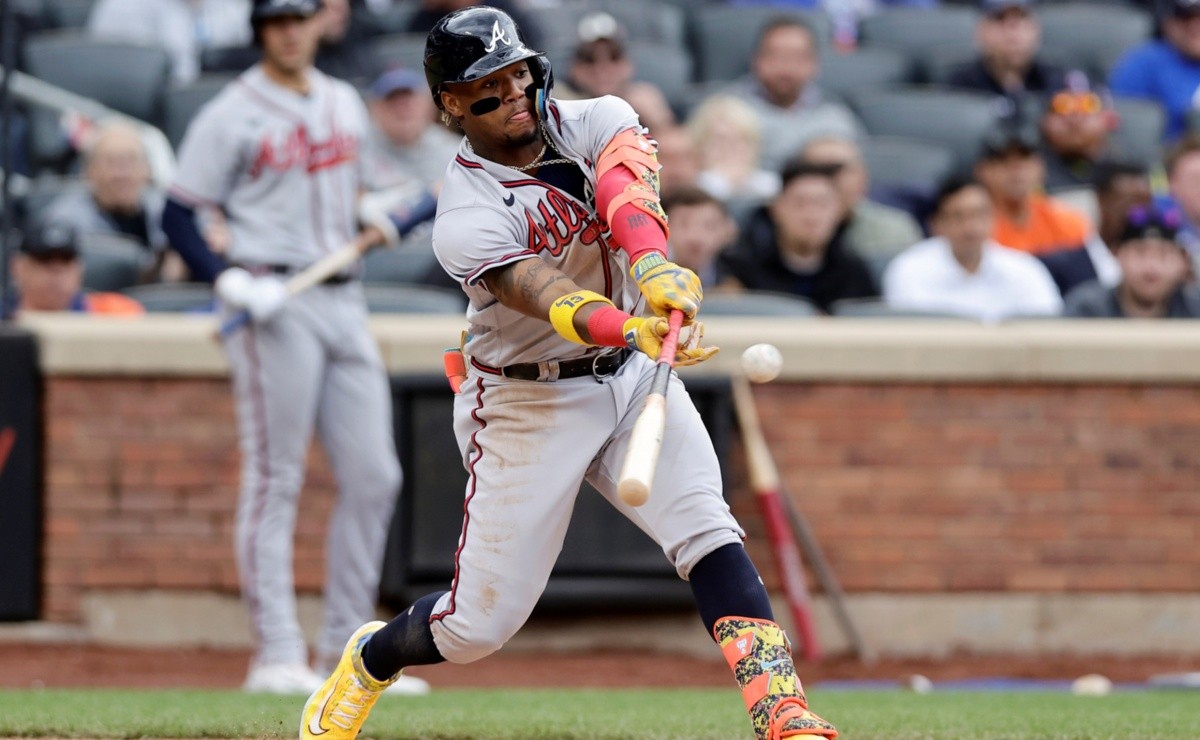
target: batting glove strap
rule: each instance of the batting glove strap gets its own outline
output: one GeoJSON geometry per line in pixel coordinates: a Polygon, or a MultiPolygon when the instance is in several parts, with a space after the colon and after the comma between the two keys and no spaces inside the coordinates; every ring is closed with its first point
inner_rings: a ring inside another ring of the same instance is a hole
{"type": "MultiPolygon", "coordinates": [[[[631,349],[644,353],[657,362],[660,358],[663,341],[669,330],[669,325],[666,319],[654,315],[654,317],[631,317],[625,323],[623,328],[627,346],[631,349]]],[[[686,334],[681,334],[673,362],[674,366],[685,366],[697,364],[710,358],[720,350],[716,347],[708,347],[700,346],[703,338],[703,325],[697,321],[685,329],[686,334]]]]}
{"type": "Polygon", "coordinates": [[[630,274],[637,283],[649,307],[658,316],[668,316],[671,310],[679,310],[685,315],[685,323],[690,323],[695,317],[699,309],[703,294],[700,280],[695,272],[667,260],[659,253],[652,253],[635,262],[630,269],[630,274]]]}
{"type": "Polygon", "coordinates": [[[549,315],[549,319],[556,332],[561,336],[571,342],[588,346],[593,344],[584,339],[576,328],[574,322],[576,313],[584,306],[590,303],[601,302],[613,307],[612,301],[601,294],[588,290],[581,290],[561,297],[552,304],[549,315]]]}

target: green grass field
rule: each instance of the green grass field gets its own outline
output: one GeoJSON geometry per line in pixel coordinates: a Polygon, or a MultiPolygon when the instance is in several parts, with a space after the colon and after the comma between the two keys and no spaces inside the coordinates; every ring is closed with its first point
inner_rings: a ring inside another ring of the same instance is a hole
{"type": "MultiPolygon", "coordinates": [[[[428,697],[381,699],[366,725],[364,736],[429,740],[546,738],[592,740],[624,738],[753,739],[738,695],[732,690],[441,690],[428,697]]],[[[1128,692],[1101,698],[1030,692],[997,693],[937,692],[925,695],[897,692],[816,690],[811,697],[816,710],[839,725],[844,738],[1088,738],[1200,738],[1200,700],[1194,692],[1128,692]]],[[[0,736],[48,737],[167,738],[218,737],[223,738],[294,737],[302,700],[293,698],[257,698],[230,691],[45,690],[0,692],[0,736]]]]}

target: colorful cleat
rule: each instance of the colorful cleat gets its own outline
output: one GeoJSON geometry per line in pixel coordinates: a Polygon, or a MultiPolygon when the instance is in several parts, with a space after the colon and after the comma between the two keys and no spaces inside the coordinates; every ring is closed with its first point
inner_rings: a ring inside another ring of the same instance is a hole
{"type": "Polygon", "coordinates": [[[369,675],[362,664],[361,655],[362,647],[372,635],[386,624],[381,621],[373,621],[362,626],[351,636],[334,671],[318,690],[311,695],[303,709],[299,734],[299,739],[316,738],[323,740],[352,740],[357,737],[373,705],[386,688],[395,682],[400,674],[382,681],[369,675]]]}
{"type": "Polygon", "coordinates": [[[806,698],[796,674],[789,643],[782,629],[771,621],[737,617],[727,617],[718,620],[714,627],[714,635],[743,692],[743,696],[758,740],[802,739],[827,740],[839,736],[834,726],[809,711],[806,698]]]}

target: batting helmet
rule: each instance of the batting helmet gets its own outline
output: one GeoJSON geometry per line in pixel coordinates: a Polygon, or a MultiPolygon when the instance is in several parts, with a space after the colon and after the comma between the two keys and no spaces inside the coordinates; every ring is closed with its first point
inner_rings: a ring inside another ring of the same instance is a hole
{"type": "MultiPolygon", "coordinates": [[[[539,113],[544,114],[545,100],[553,83],[550,62],[543,53],[528,48],[517,25],[507,13],[488,6],[476,6],[457,11],[440,19],[429,33],[426,42],[424,58],[424,70],[433,98],[439,109],[443,108],[440,96],[443,84],[475,81],[516,62],[528,60],[534,83],[526,89],[526,95],[537,100],[539,113]]],[[[487,98],[472,105],[472,112],[481,115],[500,106],[500,98],[487,98]]]]}
{"type": "Polygon", "coordinates": [[[251,12],[250,19],[254,34],[255,41],[259,42],[259,30],[263,22],[267,19],[282,16],[297,16],[308,17],[317,13],[322,8],[322,0],[253,0],[253,6],[251,12]]]}

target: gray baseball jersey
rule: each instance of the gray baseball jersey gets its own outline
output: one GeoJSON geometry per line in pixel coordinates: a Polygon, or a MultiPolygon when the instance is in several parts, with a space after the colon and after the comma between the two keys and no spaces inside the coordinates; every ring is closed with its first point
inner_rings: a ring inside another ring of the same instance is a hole
{"type": "MultiPolygon", "coordinates": [[[[473,359],[494,367],[523,362],[576,358],[590,350],[561,338],[547,321],[532,318],[499,304],[480,281],[486,270],[536,256],[562,271],[582,287],[610,297],[618,308],[638,314],[642,295],[628,272],[628,256],[613,244],[608,230],[596,216],[593,205],[520,172],[476,156],[464,138],[456,158],[447,169],[434,228],[434,249],[443,268],[462,284],[469,299],[468,319],[470,324],[467,352],[473,359]]],[[[577,163],[585,176],[589,195],[594,192],[596,177],[594,162],[603,147],[619,132],[632,128],[642,129],[632,108],[620,98],[610,96],[580,101],[554,101],[546,130],[561,154],[577,163]]]]}
{"type": "Polygon", "coordinates": [[[497,302],[481,280],[489,269],[527,259],[543,259],[582,286],[610,297],[618,307],[638,315],[642,305],[640,290],[628,274],[628,258],[602,226],[594,209],[595,161],[614,135],[640,125],[626,102],[607,97],[581,101],[551,101],[546,128],[557,150],[581,167],[589,203],[518,171],[477,157],[465,143],[446,174],[434,230],[434,246],[443,267],[461,283],[470,300],[469,375],[455,399],[454,428],[468,474],[464,520],[451,590],[437,599],[430,626],[439,653],[451,662],[472,662],[498,649],[521,627],[541,594],[561,548],[582,480],[588,480],[609,502],[656,541],[683,578],[701,558],[722,546],[739,542],[743,533],[721,495],[719,463],[703,423],[677,376],[672,376],[667,405],[666,429],[650,501],[635,510],[621,502],[615,490],[632,429],[653,378],[655,362],[637,351],[612,375],[572,377],[551,382],[511,380],[486,367],[578,357],[597,350],[562,340],[547,320],[528,317],[497,302]]]}
{"type": "Polygon", "coordinates": [[[272,83],[258,65],[241,75],[198,112],[181,145],[178,172],[170,193],[180,201],[194,205],[219,204],[226,210],[231,232],[230,261],[305,266],[352,240],[356,232],[356,197],[363,179],[359,149],[368,129],[367,111],[354,87],[311,69],[312,92],[306,96],[272,83]]]}
{"type": "MultiPolygon", "coordinates": [[[[373,617],[386,538],[401,479],[392,433],[391,405],[385,371],[369,329],[361,287],[356,281],[320,285],[291,298],[274,319],[250,326],[225,340],[235,398],[242,455],[241,487],[235,536],[241,584],[259,645],[255,660],[260,665],[305,663],[308,654],[297,618],[293,584],[292,541],[308,452],[314,431],[319,435],[337,479],[339,498],[328,525],[324,623],[317,644],[318,662],[335,661],[352,630],[373,617]]],[[[260,274],[277,265],[299,270],[351,240],[356,235],[355,209],[361,181],[360,146],[367,127],[366,110],[354,88],[310,68],[311,91],[306,95],[275,85],[257,66],[240,76],[198,114],[185,136],[172,196],[189,204],[218,206],[226,212],[233,237],[228,258],[260,274]]]]}

